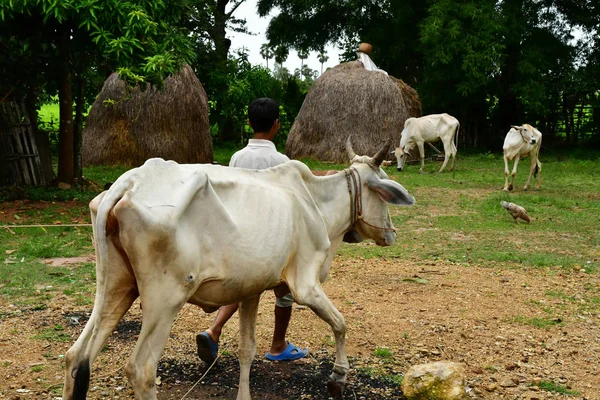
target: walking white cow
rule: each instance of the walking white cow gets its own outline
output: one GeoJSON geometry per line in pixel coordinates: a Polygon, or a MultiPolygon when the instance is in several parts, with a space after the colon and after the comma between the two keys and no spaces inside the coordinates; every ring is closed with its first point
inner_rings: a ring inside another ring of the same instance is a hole
{"type": "Polygon", "coordinates": [[[453,170],[457,151],[455,140],[457,140],[460,124],[458,120],[446,113],[441,114],[433,114],[418,118],[408,118],[405,122],[404,128],[401,134],[400,145],[394,152],[397,159],[397,170],[402,171],[406,160],[406,155],[409,154],[416,145],[420,155],[421,161],[421,165],[420,172],[423,172],[425,152],[424,151],[424,143],[428,142],[431,143],[441,140],[443,144],[445,155],[444,161],[439,171],[442,172],[445,168],[448,162],[450,156],[452,156],[452,161],[451,170],[453,170]]]}
{"type": "Polygon", "coordinates": [[[539,151],[541,146],[542,134],[535,128],[528,124],[524,124],[521,126],[512,126],[506,136],[503,147],[505,170],[505,182],[503,191],[512,191],[518,163],[521,157],[530,156],[530,167],[529,176],[523,189],[528,190],[532,175],[537,175],[537,189],[541,188],[541,164],[539,160],[539,151]],[[508,161],[514,159],[514,164],[511,176],[510,185],[508,181],[509,171],[508,161]]]}
{"type": "Polygon", "coordinates": [[[208,165],[183,165],[160,159],[150,159],[145,164],[122,175],[109,190],[96,197],[90,204],[97,260],[97,288],[94,309],[81,335],[66,355],[66,369],[63,400],[85,399],[89,384],[91,366],[110,334],[138,296],[143,307],[142,328],[136,345],[125,369],[136,397],[145,400],[156,400],[156,370],[176,315],[186,302],[200,306],[206,311],[214,311],[220,306],[240,302],[240,342],[239,346],[240,374],[238,400],[250,400],[249,377],[251,363],[255,355],[255,329],[259,296],[263,291],[286,283],[297,303],[306,305],[331,326],[336,340],[336,359],[328,384],[331,396],[341,398],[349,365],[345,348],[346,327],[343,317],[323,291],[321,284],[327,276],[335,253],[346,233],[373,239],[378,245],[389,246],[395,242],[396,236],[386,203],[411,206],[415,199],[399,184],[389,179],[380,165],[389,148],[389,142],[373,158],[355,155],[348,140],[351,166],[342,173],[321,177],[314,176],[306,165],[295,160],[266,170],[257,171],[208,165]]]}

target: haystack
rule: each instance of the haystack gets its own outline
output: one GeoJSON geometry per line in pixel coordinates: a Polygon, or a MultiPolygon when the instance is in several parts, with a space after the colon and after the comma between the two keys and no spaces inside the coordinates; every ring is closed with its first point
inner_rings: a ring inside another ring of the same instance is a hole
{"type": "Polygon", "coordinates": [[[117,164],[134,167],[142,164],[149,158],[158,157],[183,163],[209,163],[213,161],[212,142],[209,128],[208,111],[208,99],[203,87],[191,68],[187,64],[178,74],[166,79],[163,88],[149,87],[142,92],[139,88],[127,89],[125,84],[115,72],[107,79],[100,94],[95,101],[89,113],[83,133],[82,158],[84,165],[98,164],[113,165],[117,164]]]}
{"type": "MultiPolygon", "coordinates": [[[[308,93],[288,136],[286,144],[286,154],[293,159],[308,157],[320,160],[342,163],[348,161],[345,149],[345,143],[348,136],[352,134],[352,145],[357,154],[374,155],[385,139],[391,139],[393,148],[398,145],[405,120],[410,116],[421,117],[421,105],[416,91],[402,81],[379,72],[365,70],[361,61],[351,61],[337,66],[325,72],[316,81],[308,93]]],[[[391,153],[387,159],[393,159],[391,153]]]]}

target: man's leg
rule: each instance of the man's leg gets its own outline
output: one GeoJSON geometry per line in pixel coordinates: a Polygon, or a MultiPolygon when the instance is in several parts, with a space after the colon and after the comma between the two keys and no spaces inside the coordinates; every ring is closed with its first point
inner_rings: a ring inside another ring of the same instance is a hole
{"type": "Polygon", "coordinates": [[[280,306],[276,304],[274,312],[275,316],[275,323],[274,330],[271,347],[269,352],[273,355],[277,355],[283,352],[287,348],[288,344],[286,340],[286,334],[292,312],[292,306],[280,306]]]}
{"type": "Polygon", "coordinates": [[[277,298],[274,312],[275,316],[275,326],[270,350],[267,354],[267,359],[274,360],[292,360],[301,358],[307,355],[307,351],[300,349],[286,341],[286,334],[292,312],[293,298],[287,286],[283,285],[273,289],[277,298]]]}
{"type": "Polygon", "coordinates": [[[220,307],[217,313],[217,315],[212,325],[208,329],[196,336],[197,350],[198,356],[204,361],[209,364],[213,363],[217,356],[218,344],[223,327],[238,309],[239,305],[238,303],[220,307]]]}
{"type": "Polygon", "coordinates": [[[223,326],[227,323],[230,318],[235,314],[239,307],[239,303],[235,303],[229,305],[220,307],[218,311],[217,310],[217,315],[213,323],[209,328],[205,330],[209,335],[212,340],[216,343],[220,342],[219,341],[223,326]]]}

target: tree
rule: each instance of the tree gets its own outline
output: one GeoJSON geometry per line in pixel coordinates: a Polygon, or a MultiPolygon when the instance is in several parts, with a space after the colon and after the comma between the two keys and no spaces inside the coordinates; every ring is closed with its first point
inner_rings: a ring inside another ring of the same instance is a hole
{"type": "MultiPolygon", "coordinates": [[[[582,102],[590,102],[597,108],[598,73],[600,14],[597,1],[559,0],[458,0],[404,0],[375,2],[371,0],[312,1],[278,0],[258,0],[258,11],[263,17],[276,8],[279,14],[268,24],[267,37],[271,45],[319,51],[327,44],[334,44],[344,50],[342,61],[355,60],[358,43],[364,41],[373,44],[373,59],[380,68],[416,87],[422,98],[424,113],[447,112],[455,114],[461,122],[461,139],[471,146],[498,146],[509,125],[527,121],[539,125],[547,139],[564,124],[568,135],[577,141],[584,116],[582,102]],[[586,39],[575,42],[572,35],[574,26],[583,31],[586,39]]],[[[592,109],[591,115],[600,115],[600,111],[592,109]]]]}
{"type": "Polygon", "coordinates": [[[298,51],[298,56],[301,60],[301,63],[300,70],[302,70],[304,65],[304,60],[308,58],[308,51],[301,49],[299,50],[298,51]]]}
{"type": "Polygon", "coordinates": [[[287,47],[283,46],[280,45],[275,48],[274,52],[275,62],[279,64],[280,68],[283,68],[282,64],[286,61],[289,54],[289,49],[288,51],[287,47]]]}
{"type": "Polygon", "coordinates": [[[325,50],[321,50],[318,55],[318,61],[320,62],[321,66],[320,74],[321,73],[322,75],[323,71],[323,64],[329,60],[329,56],[328,58],[327,53],[325,50]]]}
{"type": "Polygon", "coordinates": [[[345,49],[342,60],[346,61],[356,59],[356,51],[361,40],[373,44],[377,65],[395,76],[410,82],[416,82],[422,68],[422,56],[418,49],[419,35],[419,24],[427,15],[428,1],[414,0],[375,1],[369,0],[335,1],[331,0],[317,1],[276,0],[258,0],[258,11],[260,16],[266,16],[273,10],[278,9],[278,15],[271,19],[267,31],[267,38],[272,46],[282,45],[290,48],[303,49],[320,52],[327,44],[333,44],[345,49]]]}
{"type": "Polygon", "coordinates": [[[266,43],[262,45],[261,44],[260,52],[261,56],[266,60],[266,64],[267,70],[269,67],[268,62],[273,56],[273,49],[268,45],[270,44],[266,43]]]}
{"type": "Polygon", "coordinates": [[[487,131],[486,109],[491,87],[494,83],[494,76],[498,76],[498,65],[497,60],[501,58],[503,47],[498,42],[501,27],[497,22],[499,18],[495,6],[496,0],[469,0],[458,3],[450,0],[440,0],[431,5],[428,16],[421,24],[420,43],[424,61],[422,78],[419,87],[422,100],[432,112],[447,112],[457,117],[461,123],[461,139],[471,147],[479,146],[480,133],[484,135],[487,131]]]}
{"type": "Polygon", "coordinates": [[[78,115],[76,119],[79,126],[74,128],[73,110],[74,92],[81,93],[85,82],[84,76],[102,71],[118,70],[123,78],[133,84],[160,83],[169,74],[176,72],[183,62],[190,60],[193,55],[188,37],[181,29],[181,20],[185,14],[182,3],[174,0],[159,0],[148,2],[142,0],[123,2],[116,0],[108,0],[101,3],[87,0],[71,0],[58,2],[50,0],[22,0],[18,2],[0,2],[0,46],[8,49],[12,58],[0,60],[2,83],[0,87],[9,86],[12,81],[25,92],[34,95],[42,90],[58,92],[60,107],[60,124],[58,168],[58,182],[73,183],[80,172],[75,170],[77,141],[74,133],[80,134],[83,96],[76,95],[78,115]],[[15,63],[23,68],[16,68],[8,63],[15,63]]]}
{"type": "Polygon", "coordinates": [[[193,11],[187,26],[196,48],[197,61],[194,65],[195,72],[200,77],[209,97],[215,105],[210,114],[211,123],[218,125],[218,139],[222,141],[234,141],[237,135],[234,127],[235,123],[226,111],[227,106],[225,97],[229,90],[230,79],[233,72],[229,61],[231,41],[226,35],[227,29],[241,33],[248,33],[245,19],[236,18],[235,13],[246,0],[186,0],[191,3],[193,11]]]}
{"type": "Polygon", "coordinates": [[[296,69],[294,75],[296,77],[304,81],[310,85],[313,82],[317,75],[317,71],[316,71],[312,69],[307,65],[303,65],[301,69],[296,69]]]}

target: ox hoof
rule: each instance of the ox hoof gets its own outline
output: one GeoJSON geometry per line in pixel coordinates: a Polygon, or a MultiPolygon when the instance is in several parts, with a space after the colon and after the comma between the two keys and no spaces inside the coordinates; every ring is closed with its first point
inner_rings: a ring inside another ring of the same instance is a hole
{"type": "Polygon", "coordinates": [[[402,171],[402,168],[397,168],[397,171],[402,171]]]}
{"type": "Polygon", "coordinates": [[[327,387],[329,395],[335,399],[342,399],[345,385],[343,382],[328,381],[330,382],[327,383],[327,387]]]}

